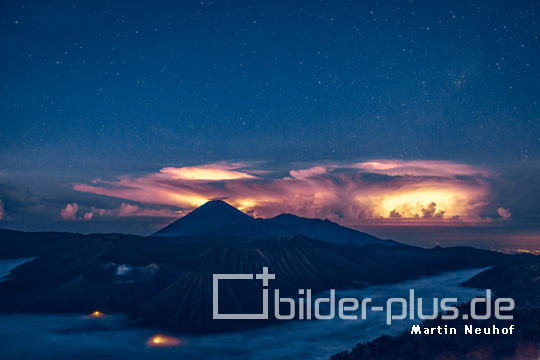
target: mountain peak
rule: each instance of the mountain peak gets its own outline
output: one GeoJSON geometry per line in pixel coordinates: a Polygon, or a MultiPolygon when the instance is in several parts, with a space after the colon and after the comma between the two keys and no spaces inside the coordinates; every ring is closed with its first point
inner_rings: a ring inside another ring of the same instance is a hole
{"type": "Polygon", "coordinates": [[[202,235],[211,229],[215,229],[220,226],[255,220],[251,217],[222,200],[211,200],[207,202],[171,224],[152,235],[155,236],[185,236],[202,235]]]}
{"type": "Polygon", "coordinates": [[[233,206],[222,200],[211,200],[207,202],[199,207],[195,209],[186,216],[193,214],[210,214],[210,215],[218,213],[223,214],[236,214],[244,217],[248,217],[250,216],[242,212],[233,206]]]}

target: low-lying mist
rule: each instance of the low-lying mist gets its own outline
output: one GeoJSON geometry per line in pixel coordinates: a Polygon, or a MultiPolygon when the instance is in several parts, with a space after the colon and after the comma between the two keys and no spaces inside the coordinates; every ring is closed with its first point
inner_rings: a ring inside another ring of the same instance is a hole
{"type": "MultiPolygon", "coordinates": [[[[129,359],[133,360],[154,358],[165,359],[199,359],[203,356],[212,359],[314,359],[327,359],[331,354],[351,348],[359,342],[371,340],[383,334],[395,335],[411,327],[417,320],[396,320],[390,326],[386,325],[386,312],[376,312],[368,311],[366,320],[342,320],[338,318],[330,320],[284,322],[279,325],[253,331],[202,336],[171,334],[182,340],[179,346],[158,348],[148,346],[145,341],[162,330],[130,326],[123,316],[111,315],[95,319],[86,316],[21,314],[0,316],[0,358],[11,359],[31,359],[35,358],[60,360],[67,359],[129,359]]],[[[373,298],[373,305],[384,305],[387,299],[393,297],[408,298],[409,289],[414,289],[416,298],[423,297],[426,315],[432,312],[432,298],[455,297],[461,302],[466,302],[478,295],[484,294],[483,290],[464,288],[459,285],[482,270],[465,270],[393,285],[371,287],[360,290],[337,291],[338,297],[373,298]]]]}

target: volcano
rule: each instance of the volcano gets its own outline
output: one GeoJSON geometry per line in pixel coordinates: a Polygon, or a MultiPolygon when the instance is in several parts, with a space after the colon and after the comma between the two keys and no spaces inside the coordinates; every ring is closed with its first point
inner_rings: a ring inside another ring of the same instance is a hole
{"type": "Polygon", "coordinates": [[[180,237],[193,236],[216,237],[238,237],[252,239],[262,239],[296,235],[300,235],[314,239],[342,245],[352,244],[357,245],[379,244],[392,245],[400,244],[390,240],[383,240],[371,235],[345,227],[328,220],[304,218],[290,214],[282,214],[270,219],[254,218],[244,213],[222,200],[212,200],[198,208],[152,235],[158,237],[180,237]]]}
{"type": "Polygon", "coordinates": [[[212,200],[195,209],[185,216],[175,221],[171,224],[153,234],[152,236],[195,236],[208,235],[214,233],[224,226],[234,225],[248,222],[256,220],[225,202],[221,200],[212,200]]]}

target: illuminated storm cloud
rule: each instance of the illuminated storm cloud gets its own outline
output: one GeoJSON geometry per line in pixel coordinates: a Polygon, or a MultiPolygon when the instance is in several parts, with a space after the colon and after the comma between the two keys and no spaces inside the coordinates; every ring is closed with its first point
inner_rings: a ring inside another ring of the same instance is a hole
{"type": "MultiPolygon", "coordinates": [[[[96,179],[90,184],[76,184],[74,190],[108,196],[150,205],[164,205],[186,210],[193,209],[214,198],[224,198],[232,205],[257,217],[271,217],[281,213],[292,213],[303,217],[324,218],[349,223],[359,219],[391,219],[396,220],[419,219],[434,221],[457,219],[468,221],[480,220],[482,212],[489,202],[491,174],[474,166],[444,161],[417,161],[382,160],[345,164],[327,164],[290,170],[287,176],[275,177],[260,169],[252,168],[241,163],[216,163],[196,167],[164,168],[160,172],[137,177],[123,176],[111,181],[96,179]]],[[[120,213],[109,210],[96,209],[95,216],[120,213]]]]}

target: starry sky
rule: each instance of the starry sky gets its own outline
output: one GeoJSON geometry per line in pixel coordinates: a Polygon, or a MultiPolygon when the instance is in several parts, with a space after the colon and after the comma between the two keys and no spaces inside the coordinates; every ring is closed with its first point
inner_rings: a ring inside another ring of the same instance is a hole
{"type": "Polygon", "coordinates": [[[431,212],[429,195],[444,213],[472,219],[476,232],[451,236],[462,238],[487,238],[479,219],[496,224],[498,233],[540,241],[540,194],[540,23],[540,1],[294,1],[151,1],[2,1],[0,11],[0,227],[34,230],[117,231],[146,234],[212,196],[229,197],[234,204],[262,217],[273,215],[281,209],[307,216],[325,217],[354,226],[378,223],[371,229],[381,236],[414,238],[418,233],[403,234],[415,225],[395,225],[397,214],[409,218],[431,212]],[[194,196],[192,201],[150,201],[166,181],[175,196],[194,196]],[[443,190],[469,194],[465,199],[434,193],[433,178],[441,180],[443,190]],[[352,195],[357,202],[345,209],[328,199],[334,193],[341,202],[352,195]],[[384,209],[364,202],[374,192],[388,203],[384,209]],[[421,203],[411,203],[410,198],[418,189],[422,189],[421,203]],[[334,189],[320,202],[321,188],[334,189]],[[283,187],[289,178],[297,180],[294,186],[283,187]],[[388,189],[394,196],[389,200],[380,189],[388,189]],[[309,173],[311,185],[307,187],[303,171],[309,173]],[[212,175],[201,175],[200,169],[215,171],[212,175]],[[119,195],[126,186],[134,191],[119,195]]]}

